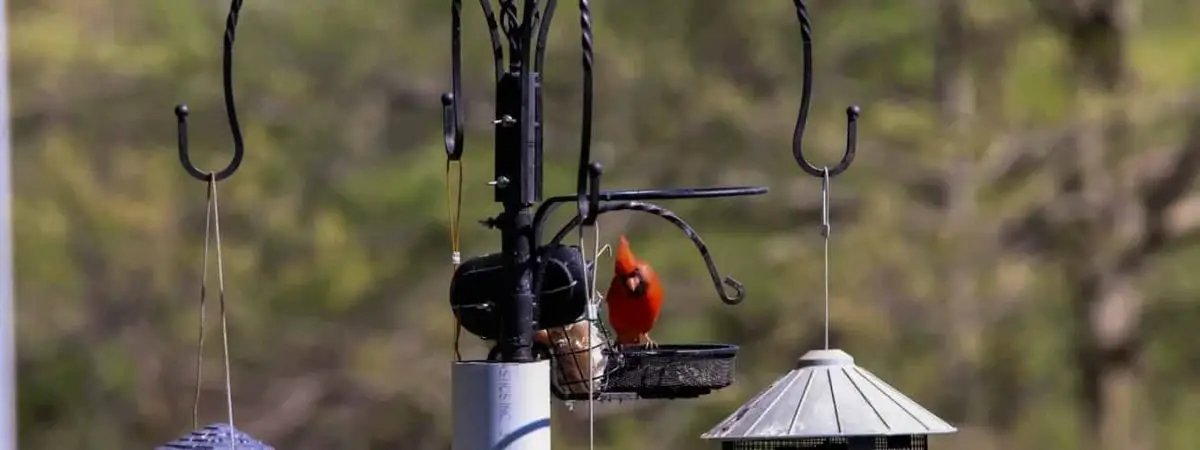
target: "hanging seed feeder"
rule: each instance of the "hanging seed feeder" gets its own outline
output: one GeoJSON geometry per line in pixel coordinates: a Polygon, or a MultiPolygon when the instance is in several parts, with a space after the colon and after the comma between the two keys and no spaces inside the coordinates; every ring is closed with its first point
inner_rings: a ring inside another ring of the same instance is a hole
{"type": "Polygon", "coordinates": [[[192,432],[186,436],[156,448],[156,450],[239,450],[274,450],[274,448],[267,445],[234,428],[227,424],[219,423],[210,425],[192,432]]]}
{"type": "Polygon", "coordinates": [[[877,450],[925,450],[928,435],[954,433],[956,429],[868,371],[856,365],[850,354],[836,350],[811,350],[801,358],[793,369],[702,437],[723,442],[723,449],[736,450],[830,448],[877,450]]]}
{"type": "Polygon", "coordinates": [[[802,0],[794,0],[802,31],[804,50],[804,81],[801,106],[793,142],[793,156],[805,172],[822,180],[822,235],[825,240],[825,349],[810,351],[801,358],[793,369],[701,437],[720,442],[725,450],[809,449],[882,450],[926,450],[928,435],[955,433],[956,429],[868,371],[856,365],[853,358],[843,350],[829,349],[829,242],[831,231],[829,216],[829,190],[831,180],[849,167],[855,157],[855,130],[859,109],[853,106],[847,110],[849,127],[846,151],[840,163],[832,168],[820,168],[805,160],[801,143],[811,92],[812,61],[811,24],[802,0]]]}

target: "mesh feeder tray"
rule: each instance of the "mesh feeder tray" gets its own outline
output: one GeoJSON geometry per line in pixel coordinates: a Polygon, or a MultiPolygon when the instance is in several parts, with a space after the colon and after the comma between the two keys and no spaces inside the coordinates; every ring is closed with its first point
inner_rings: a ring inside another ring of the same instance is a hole
{"type": "MultiPolygon", "coordinates": [[[[610,355],[610,363],[603,383],[594,395],[597,400],[674,399],[696,398],[726,387],[733,383],[738,346],[734,345],[718,344],[670,344],[651,349],[638,347],[623,349],[610,355]]],[[[587,393],[565,395],[557,393],[563,400],[587,400],[587,393]]]]}

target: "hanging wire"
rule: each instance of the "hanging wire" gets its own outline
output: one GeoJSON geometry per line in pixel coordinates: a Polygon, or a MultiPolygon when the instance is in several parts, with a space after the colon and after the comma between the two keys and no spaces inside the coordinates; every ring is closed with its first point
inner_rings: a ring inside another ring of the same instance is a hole
{"type": "Polygon", "coordinates": [[[192,419],[192,429],[199,429],[199,410],[203,381],[203,360],[205,339],[207,283],[209,247],[212,216],[212,210],[211,205],[212,201],[211,190],[206,195],[206,207],[204,249],[202,260],[202,269],[199,302],[199,323],[196,359],[195,390],[192,419]]]}
{"type": "Polygon", "coordinates": [[[597,344],[591,340],[594,340],[593,327],[599,316],[600,295],[596,288],[598,272],[598,262],[600,257],[610,246],[599,247],[600,231],[598,224],[592,224],[588,226],[582,226],[578,228],[579,251],[584,263],[585,270],[584,287],[587,294],[586,328],[588,356],[587,360],[588,372],[588,423],[589,449],[595,449],[595,414],[594,410],[595,396],[595,382],[596,376],[593,350],[597,344]],[[593,232],[593,247],[597,249],[592,255],[590,269],[587,260],[585,228],[591,228],[593,232]]]}
{"type": "MultiPolygon", "coordinates": [[[[451,248],[451,262],[456,271],[461,263],[460,242],[460,223],[462,204],[463,170],[461,160],[447,159],[445,178],[447,213],[449,224],[451,248]],[[452,172],[457,180],[456,188],[452,188],[452,172]]],[[[460,343],[462,324],[457,312],[454,312],[455,327],[453,337],[453,349],[455,361],[462,361],[460,343]]]]}
{"type": "Polygon", "coordinates": [[[825,166],[822,170],[823,175],[822,180],[822,225],[821,232],[824,242],[824,344],[827,351],[830,347],[830,241],[831,235],[830,206],[829,197],[831,180],[829,168],[825,166]]]}
{"type": "MultiPolygon", "coordinates": [[[[205,340],[208,261],[211,248],[215,247],[217,268],[218,290],[223,348],[224,378],[228,422],[232,431],[235,427],[234,422],[230,356],[223,270],[223,259],[219,218],[219,208],[216,175],[210,177],[207,190],[203,265],[201,279],[199,309],[200,321],[196,359],[196,381],[192,420],[194,429],[199,427],[199,409],[203,380],[203,352],[205,340]]],[[[231,434],[230,438],[232,443],[233,438],[231,434]]]]}
{"type": "MultiPolygon", "coordinates": [[[[228,419],[231,431],[236,428],[234,422],[230,356],[227,319],[227,310],[225,298],[225,289],[223,273],[223,262],[220,226],[216,176],[210,178],[209,188],[213,218],[214,241],[216,249],[217,270],[221,326],[223,345],[224,370],[228,419]]],[[[231,444],[235,444],[231,436],[231,444]]]]}

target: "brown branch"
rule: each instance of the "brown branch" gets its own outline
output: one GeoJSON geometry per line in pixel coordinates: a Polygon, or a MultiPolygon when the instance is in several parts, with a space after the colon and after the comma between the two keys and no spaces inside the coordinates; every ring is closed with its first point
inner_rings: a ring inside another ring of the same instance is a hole
{"type": "Polygon", "coordinates": [[[1200,193],[1189,196],[1195,183],[1200,176],[1200,115],[1193,120],[1188,137],[1165,173],[1156,177],[1149,177],[1140,190],[1145,216],[1143,220],[1145,227],[1142,239],[1122,254],[1119,264],[1120,270],[1131,271],[1139,269],[1149,258],[1183,241],[1200,237],[1200,193]]]}

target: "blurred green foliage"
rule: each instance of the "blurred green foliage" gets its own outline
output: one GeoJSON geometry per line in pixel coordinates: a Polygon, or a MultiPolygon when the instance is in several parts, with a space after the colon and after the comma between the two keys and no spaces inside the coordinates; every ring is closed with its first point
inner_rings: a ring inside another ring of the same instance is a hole
{"type": "MultiPolygon", "coordinates": [[[[1200,147],[1194,140],[1200,59],[1194,27],[1200,3],[1179,0],[1109,1],[812,1],[818,74],[807,148],[817,161],[830,161],[842,151],[845,104],[863,105],[858,163],[833,184],[833,316],[835,344],[856,356],[858,362],[960,428],[960,434],[933,441],[938,449],[1094,448],[1103,431],[1125,427],[1127,433],[1100,443],[1110,449],[1194,449],[1200,442],[1189,426],[1200,411],[1200,365],[1191,331],[1200,323],[1197,249],[1182,240],[1193,227],[1182,225],[1156,246],[1138,247],[1163,217],[1186,224],[1190,196],[1174,196],[1159,217],[1147,193],[1200,147]],[[1128,318],[1133,357],[1096,364],[1103,319],[1128,318]],[[1120,66],[1122,85],[1095,89],[1093,59],[1120,66]],[[1133,248],[1143,257],[1135,270],[1112,263],[1108,255],[1133,248]],[[1093,142],[1084,138],[1118,127],[1127,133],[1093,142]],[[1018,245],[1011,235],[1049,238],[1037,245],[1018,245]],[[1098,379],[1106,400],[1096,403],[1087,386],[1098,379]],[[1078,196],[1066,186],[1077,177],[1086,188],[1078,196]],[[1120,28],[1103,22],[1114,10],[1121,14],[1120,28]]],[[[445,0],[246,1],[234,69],[248,152],[240,173],[219,186],[238,426],[282,449],[443,449],[450,442],[449,371],[453,322],[445,298],[450,268],[438,97],[449,82],[449,2],[445,0]]],[[[231,148],[220,98],[220,44],[226,2],[121,2],[109,0],[9,0],[15,156],[21,449],[146,448],[189,432],[206,186],[184,175],[175,156],[173,104],[190,103],[195,161],[204,168],[224,164],[231,148]]],[[[702,400],[603,405],[597,409],[598,449],[695,449],[703,432],[821,343],[819,183],[796,169],[788,153],[800,82],[800,34],[789,1],[692,0],[685,2],[594,2],[597,108],[594,154],[605,166],[609,188],[762,183],[773,190],[765,197],[670,204],[703,234],[723,270],[745,282],[751,295],[741,307],[724,307],[710,291],[701,261],[678,232],[652,218],[616,214],[600,221],[606,241],[622,232],[664,276],[670,298],[656,338],[663,342],[716,341],[742,344],[738,384],[702,400]]],[[[498,211],[485,182],[491,175],[491,70],[484,19],[468,0],[465,49],[469,110],[463,247],[467,256],[496,251],[498,238],[474,222],[498,211]]],[[[575,2],[562,2],[552,34],[546,77],[547,194],[572,190],[581,94],[575,2]]],[[[211,303],[202,424],[224,418],[215,308],[211,303]]],[[[586,448],[587,408],[555,410],[555,448],[586,448]]],[[[464,351],[480,356],[486,347],[467,337],[464,351]]]]}

